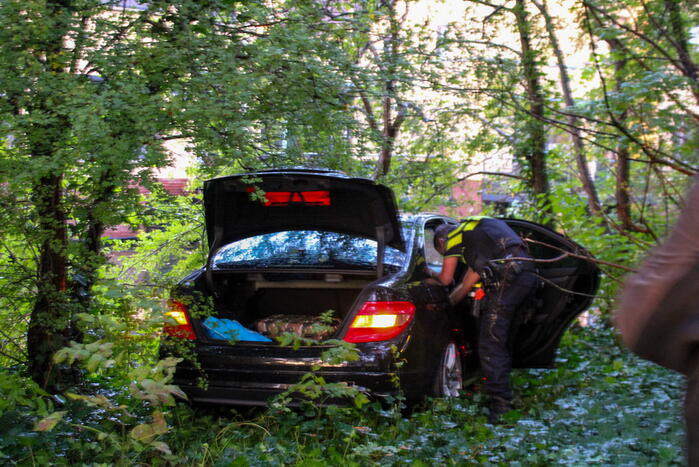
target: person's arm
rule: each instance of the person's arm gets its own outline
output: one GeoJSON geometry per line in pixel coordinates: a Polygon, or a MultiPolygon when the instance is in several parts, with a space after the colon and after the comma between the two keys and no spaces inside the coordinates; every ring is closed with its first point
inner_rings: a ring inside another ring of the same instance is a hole
{"type": "Polygon", "coordinates": [[[449,257],[445,257],[443,263],[441,272],[437,274],[433,272],[428,268],[427,269],[431,277],[427,279],[427,283],[438,285],[448,286],[453,282],[455,273],[459,259],[457,256],[451,256],[449,257]]]}
{"type": "Polygon", "coordinates": [[[694,185],[686,199],[686,203],[676,225],[669,236],[651,252],[636,274],[628,277],[621,292],[614,317],[615,323],[621,333],[623,342],[632,350],[645,358],[670,368],[685,372],[691,360],[689,349],[695,349],[699,341],[698,337],[690,337],[692,332],[699,337],[699,326],[689,323],[698,323],[699,306],[691,288],[696,288],[699,263],[699,179],[697,175],[694,185]]]}
{"type": "Polygon", "coordinates": [[[461,284],[460,284],[451,292],[450,297],[450,301],[452,305],[458,303],[464,299],[475,284],[481,280],[480,275],[471,268],[469,267],[467,271],[461,284]]]}

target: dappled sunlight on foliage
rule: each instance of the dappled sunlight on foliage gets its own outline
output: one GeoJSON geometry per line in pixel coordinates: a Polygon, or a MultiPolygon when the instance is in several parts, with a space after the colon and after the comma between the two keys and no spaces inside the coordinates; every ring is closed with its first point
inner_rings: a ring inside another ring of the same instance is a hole
{"type": "MultiPolygon", "coordinates": [[[[505,415],[504,425],[487,425],[483,395],[477,386],[468,387],[458,399],[431,399],[409,411],[400,408],[400,400],[343,407],[310,405],[291,409],[289,399],[279,398],[266,409],[244,410],[191,408],[184,403],[152,410],[151,405],[169,401],[170,389],[147,382],[166,370],[140,368],[134,374],[140,390],[129,393],[122,388],[107,390],[104,382],[100,395],[64,398],[37,397],[42,393],[24,379],[3,371],[0,423],[0,459],[22,463],[59,458],[67,463],[104,462],[125,466],[140,462],[155,464],[258,465],[303,465],[330,464],[359,465],[376,462],[386,465],[478,465],[489,464],[524,465],[577,465],[595,463],[606,465],[681,465],[682,426],[680,418],[682,379],[674,373],[638,359],[618,347],[613,332],[600,325],[573,328],[564,338],[556,370],[516,370],[512,380],[519,394],[515,410],[505,415]],[[152,397],[141,395],[150,385],[152,397]]],[[[323,382],[309,376],[298,388],[322,392],[323,382]]],[[[338,387],[330,395],[343,395],[338,387]]]]}

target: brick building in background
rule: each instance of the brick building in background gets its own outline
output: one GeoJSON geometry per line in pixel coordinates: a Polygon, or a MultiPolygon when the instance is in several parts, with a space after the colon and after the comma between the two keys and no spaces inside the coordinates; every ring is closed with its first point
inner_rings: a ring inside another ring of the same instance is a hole
{"type": "MultiPolygon", "coordinates": [[[[189,182],[189,178],[157,178],[156,180],[163,185],[164,190],[171,195],[176,196],[183,196],[186,192],[186,187],[189,182]]],[[[121,240],[129,240],[136,239],[138,235],[138,231],[133,230],[129,225],[119,225],[109,228],[107,228],[101,237],[108,239],[121,240]]],[[[139,193],[143,195],[147,195],[151,192],[144,187],[139,187],[139,193]]]]}
{"type": "Polygon", "coordinates": [[[462,218],[473,215],[480,214],[483,208],[483,197],[481,194],[482,184],[482,180],[464,179],[452,187],[451,200],[455,203],[455,207],[439,207],[438,212],[442,214],[449,215],[456,218],[462,218]]]}

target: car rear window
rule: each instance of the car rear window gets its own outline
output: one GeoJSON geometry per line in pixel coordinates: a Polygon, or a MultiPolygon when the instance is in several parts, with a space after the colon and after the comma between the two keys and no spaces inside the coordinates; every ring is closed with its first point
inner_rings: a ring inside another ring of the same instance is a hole
{"type": "MultiPolygon", "coordinates": [[[[272,267],[286,268],[291,267],[313,268],[376,269],[377,242],[366,238],[335,232],[308,230],[289,230],[254,236],[223,246],[216,254],[213,260],[213,267],[217,269],[272,267]]],[[[404,253],[387,246],[383,264],[400,268],[405,258],[404,253]]]]}

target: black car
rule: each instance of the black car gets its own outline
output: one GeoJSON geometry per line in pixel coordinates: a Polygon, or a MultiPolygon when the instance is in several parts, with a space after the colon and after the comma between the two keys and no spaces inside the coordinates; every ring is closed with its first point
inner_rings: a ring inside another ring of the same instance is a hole
{"type": "MultiPolygon", "coordinates": [[[[263,405],[270,397],[286,390],[314,367],[326,382],[347,382],[379,396],[396,392],[395,373],[399,376],[401,390],[409,401],[428,396],[457,396],[463,379],[478,373],[475,298],[453,307],[449,304],[447,288],[424,284],[426,266],[439,271],[442,258],[433,248],[432,235],[438,224],[458,222],[440,214],[399,215],[391,189],[371,181],[332,171],[293,169],[228,176],[204,182],[204,206],[210,251],[206,265],[183,279],[173,292],[162,352],[173,352],[172,342],[189,342],[191,354],[177,366],[174,380],[193,402],[241,405],[263,405]],[[355,343],[360,357],[357,361],[328,364],[319,357],[331,344],[282,346],[273,338],[284,330],[320,340],[333,338],[355,343]],[[322,315],[326,326],[316,326],[322,315]],[[405,363],[396,367],[396,359],[405,363]]],[[[594,263],[581,259],[586,251],[571,240],[543,226],[522,220],[505,219],[528,243],[533,258],[556,260],[537,264],[543,285],[521,306],[516,336],[512,339],[514,367],[551,367],[561,336],[573,319],[589,305],[599,283],[599,272],[594,263]]]]}

